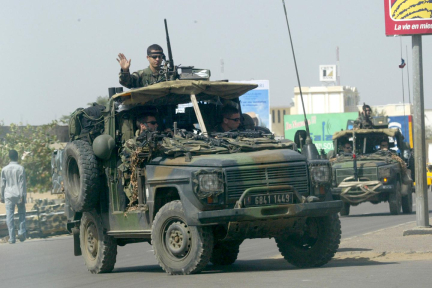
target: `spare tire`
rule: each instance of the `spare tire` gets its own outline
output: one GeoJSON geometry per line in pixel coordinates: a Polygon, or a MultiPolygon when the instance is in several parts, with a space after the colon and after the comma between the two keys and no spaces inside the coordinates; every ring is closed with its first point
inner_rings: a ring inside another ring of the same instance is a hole
{"type": "Polygon", "coordinates": [[[98,162],[90,144],[81,140],[75,140],[75,141],[68,143],[64,150],[64,160],[63,173],[66,198],[75,212],[85,212],[93,210],[98,201],[101,184],[100,179],[100,170],[98,162]]]}

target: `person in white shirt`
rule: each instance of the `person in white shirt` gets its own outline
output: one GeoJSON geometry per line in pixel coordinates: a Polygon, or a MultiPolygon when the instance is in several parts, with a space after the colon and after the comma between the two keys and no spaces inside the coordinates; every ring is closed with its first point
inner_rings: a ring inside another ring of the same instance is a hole
{"type": "Polygon", "coordinates": [[[26,210],[25,206],[26,200],[26,177],[24,168],[18,164],[18,154],[16,150],[10,150],[9,153],[10,163],[1,170],[1,193],[0,202],[6,204],[6,218],[9,234],[9,243],[14,244],[16,240],[14,221],[14,217],[15,205],[18,208],[19,220],[18,239],[22,242],[26,239],[26,226],[25,222],[26,210]]]}

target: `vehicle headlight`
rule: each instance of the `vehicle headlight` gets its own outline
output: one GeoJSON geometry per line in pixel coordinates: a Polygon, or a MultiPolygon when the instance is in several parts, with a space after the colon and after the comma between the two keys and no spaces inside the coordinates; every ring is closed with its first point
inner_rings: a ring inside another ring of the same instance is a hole
{"type": "Polygon", "coordinates": [[[325,165],[310,165],[310,172],[311,178],[315,185],[316,184],[329,184],[331,180],[331,177],[332,173],[330,165],[328,164],[322,163],[325,165]]]}
{"type": "Polygon", "coordinates": [[[379,168],[378,170],[380,180],[382,178],[389,178],[391,175],[391,171],[390,167],[382,167],[384,168],[379,168]]]}
{"type": "Polygon", "coordinates": [[[214,173],[210,174],[202,174],[198,176],[199,182],[200,191],[205,192],[217,192],[221,191],[222,187],[222,183],[221,182],[218,174],[214,173]]]}
{"type": "Polygon", "coordinates": [[[198,197],[202,199],[212,196],[216,196],[224,192],[224,187],[223,182],[222,171],[201,171],[196,172],[196,177],[194,190],[198,197]]]}

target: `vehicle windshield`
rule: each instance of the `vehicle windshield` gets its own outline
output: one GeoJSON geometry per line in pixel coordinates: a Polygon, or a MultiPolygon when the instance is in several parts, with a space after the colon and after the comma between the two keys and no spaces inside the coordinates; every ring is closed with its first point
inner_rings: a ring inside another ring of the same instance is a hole
{"type": "Polygon", "coordinates": [[[199,123],[198,116],[192,103],[179,104],[175,105],[152,105],[148,103],[144,105],[123,106],[119,105],[117,109],[117,117],[122,126],[123,134],[123,142],[138,135],[139,128],[136,120],[143,115],[153,115],[157,121],[157,131],[154,132],[153,140],[159,142],[158,147],[162,150],[164,154],[174,156],[184,153],[189,152],[193,154],[226,153],[231,153],[269,149],[294,149],[295,145],[293,142],[286,142],[282,143],[274,139],[274,135],[269,130],[252,130],[246,129],[242,123],[243,119],[235,120],[240,122],[238,129],[230,131],[218,131],[217,128],[222,120],[221,110],[224,105],[231,105],[239,108],[239,103],[238,98],[229,100],[225,99],[219,99],[208,101],[200,101],[197,105],[201,115],[207,134],[203,133],[202,128],[199,123]],[[127,129],[130,129],[129,133],[125,133],[127,129]]]}

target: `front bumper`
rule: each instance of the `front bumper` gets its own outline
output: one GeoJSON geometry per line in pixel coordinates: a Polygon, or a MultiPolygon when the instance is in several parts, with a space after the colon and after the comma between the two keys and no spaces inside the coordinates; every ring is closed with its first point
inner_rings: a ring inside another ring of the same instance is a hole
{"type": "Polygon", "coordinates": [[[335,201],[318,202],[295,204],[278,205],[255,207],[227,209],[223,210],[203,211],[198,213],[198,219],[201,224],[212,224],[247,221],[262,220],[268,220],[285,218],[304,217],[320,217],[338,213],[342,207],[342,201],[337,200],[335,201]]]}
{"type": "MultiPolygon", "coordinates": [[[[384,184],[386,185],[382,185],[373,191],[377,192],[387,193],[393,191],[394,191],[395,187],[394,184],[384,184]]],[[[331,188],[331,191],[332,195],[336,195],[337,196],[341,194],[343,188],[333,187],[335,188],[331,188]]],[[[363,192],[356,190],[351,190],[346,193],[349,195],[356,195],[363,192]]]]}

